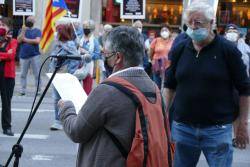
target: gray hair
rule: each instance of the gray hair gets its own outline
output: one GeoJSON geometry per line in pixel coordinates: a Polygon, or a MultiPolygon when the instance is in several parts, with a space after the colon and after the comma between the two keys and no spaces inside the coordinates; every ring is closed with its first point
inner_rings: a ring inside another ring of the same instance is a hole
{"type": "Polygon", "coordinates": [[[103,31],[110,32],[111,31],[113,27],[111,27],[113,26],[109,24],[105,24],[103,28],[105,30],[103,31]]]}
{"type": "Polygon", "coordinates": [[[204,15],[208,22],[209,21],[214,20],[215,14],[213,7],[214,6],[212,6],[208,3],[205,1],[193,1],[195,2],[191,3],[189,7],[185,10],[184,15],[184,21],[187,22],[188,18],[192,13],[197,12],[204,14],[204,15]]]}
{"type": "Polygon", "coordinates": [[[141,21],[139,20],[135,21],[132,25],[132,27],[138,28],[136,27],[142,27],[143,25],[141,21]]]}
{"type": "Polygon", "coordinates": [[[142,61],[144,53],[144,42],[143,37],[136,28],[124,26],[120,26],[111,30],[109,34],[107,36],[106,42],[110,43],[109,44],[108,46],[111,52],[120,52],[124,57],[124,66],[127,67],[142,65],[142,61]]]}
{"type": "Polygon", "coordinates": [[[84,21],[83,24],[83,28],[87,28],[93,30],[95,30],[95,22],[92,20],[86,20],[88,21],[84,21]]]}

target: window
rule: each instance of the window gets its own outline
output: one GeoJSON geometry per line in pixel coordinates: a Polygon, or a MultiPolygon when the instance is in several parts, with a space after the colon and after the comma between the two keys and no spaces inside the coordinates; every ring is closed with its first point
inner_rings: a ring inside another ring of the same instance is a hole
{"type": "Polygon", "coordinates": [[[71,15],[72,18],[78,18],[79,16],[79,12],[80,0],[65,0],[65,2],[68,8],[72,14],[71,15]]]}
{"type": "MultiPolygon", "coordinates": [[[[181,0],[146,0],[146,17],[143,21],[146,25],[159,26],[159,24],[166,23],[172,25],[181,25],[182,14],[183,8],[183,1],[181,0]]],[[[103,8],[103,22],[107,22],[112,24],[130,24],[132,20],[124,20],[120,19],[120,10],[119,1],[121,0],[102,0],[103,8]]]]}

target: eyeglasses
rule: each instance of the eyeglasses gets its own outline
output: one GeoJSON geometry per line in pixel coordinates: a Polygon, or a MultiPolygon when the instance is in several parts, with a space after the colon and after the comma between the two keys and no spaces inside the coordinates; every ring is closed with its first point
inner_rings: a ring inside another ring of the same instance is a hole
{"type": "Polygon", "coordinates": [[[114,56],[114,54],[115,56],[117,52],[109,52],[103,51],[102,54],[106,59],[108,59],[114,56]]]}
{"type": "Polygon", "coordinates": [[[187,23],[187,24],[190,28],[193,24],[195,27],[202,27],[209,22],[205,21],[197,20],[189,20],[187,23]]]}

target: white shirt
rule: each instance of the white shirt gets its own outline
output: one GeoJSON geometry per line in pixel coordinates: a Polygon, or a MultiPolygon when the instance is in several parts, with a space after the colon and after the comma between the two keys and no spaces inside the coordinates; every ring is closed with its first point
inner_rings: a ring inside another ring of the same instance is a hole
{"type": "Polygon", "coordinates": [[[144,70],[144,68],[140,66],[135,66],[137,67],[130,67],[116,72],[110,75],[109,78],[116,75],[126,71],[135,70],[144,70]]]}

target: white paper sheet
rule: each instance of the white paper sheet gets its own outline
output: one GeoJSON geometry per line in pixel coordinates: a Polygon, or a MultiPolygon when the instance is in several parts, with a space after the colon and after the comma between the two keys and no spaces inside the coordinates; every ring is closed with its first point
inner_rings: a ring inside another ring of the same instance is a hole
{"type": "MultiPolygon", "coordinates": [[[[68,100],[72,101],[75,107],[76,111],[77,115],[78,113],[84,104],[87,98],[87,96],[83,88],[78,79],[74,76],[68,73],[57,73],[54,78],[52,82],[52,83],[56,89],[63,100],[68,100]]],[[[52,73],[47,73],[46,75],[51,79],[52,73]]]]}

